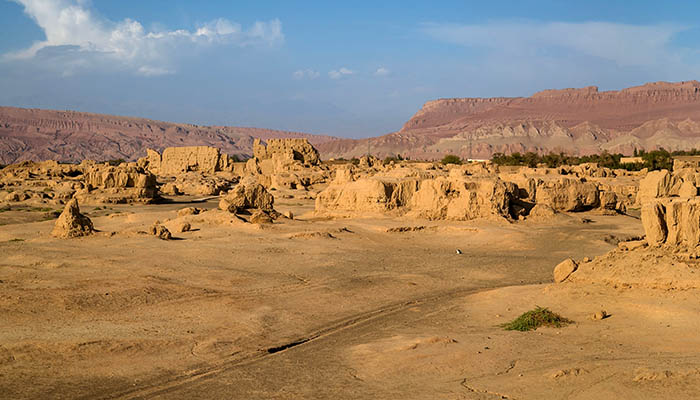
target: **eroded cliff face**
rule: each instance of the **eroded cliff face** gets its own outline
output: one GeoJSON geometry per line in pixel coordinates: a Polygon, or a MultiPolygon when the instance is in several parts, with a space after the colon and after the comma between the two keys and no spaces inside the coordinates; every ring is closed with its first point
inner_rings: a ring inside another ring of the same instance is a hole
{"type": "Polygon", "coordinates": [[[244,128],[220,126],[204,126],[170,123],[139,118],[123,117],[78,112],[0,107],[0,163],[8,164],[25,160],[55,160],[67,162],[78,162],[84,159],[106,160],[122,158],[126,160],[134,160],[145,155],[146,147],[161,151],[168,147],[191,146],[208,146],[220,148],[223,154],[251,156],[254,137],[263,139],[278,138],[306,138],[313,144],[335,139],[327,136],[252,128],[244,128]]]}
{"type": "Polygon", "coordinates": [[[441,99],[427,102],[398,132],[375,138],[354,141],[350,140],[329,142],[317,146],[325,157],[352,157],[369,151],[378,156],[397,154],[418,158],[437,159],[448,153],[460,155],[465,158],[490,158],[495,151],[507,153],[532,151],[542,153],[562,151],[577,154],[599,153],[604,150],[612,152],[631,153],[635,149],[654,149],[662,146],[668,150],[700,147],[700,81],[687,81],[676,83],[657,82],[616,91],[600,91],[594,86],[579,89],[545,90],[530,97],[441,99]]]}

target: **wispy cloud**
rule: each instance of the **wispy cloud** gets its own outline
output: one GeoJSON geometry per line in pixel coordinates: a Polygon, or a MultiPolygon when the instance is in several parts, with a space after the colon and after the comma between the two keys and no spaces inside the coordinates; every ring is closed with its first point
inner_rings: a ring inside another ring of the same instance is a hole
{"type": "Polygon", "coordinates": [[[575,87],[593,85],[611,89],[639,84],[650,81],[667,80],[673,81],[695,79],[700,73],[700,60],[697,56],[700,46],[680,40],[681,35],[692,28],[679,24],[655,24],[639,25],[605,22],[549,22],[521,21],[496,21],[478,24],[423,24],[419,29],[427,36],[460,47],[450,65],[445,65],[448,74],[470,77],[468,82],[455,77],[454,82],[461,82],[461,86],[453,88],[451,95],[461,95],[467,91],[472,95],[488,96],[499,95],[527,95],[545,88],[575,87]]]}
{"type": "Polygon", "coordinates": [[[535,22],[495,22],[491,23],[466,25],[448,24],[426,24],[421,28],[426,34],[442,41],[475,48],[483,48],[496,53],[505,53],[517,56],[533,56],[549,54],[553,51],[563,52],[567,51],[579,55],[594,57],[614,62],[621,66],[642,66],[669,60],[664,58],[672,55],[669,46],[674,36],[688,28],[683,26],[667,24],[657,25],[634,25],[604,22],[588,22],[578,23],[556,22],[543,23],[535,22]]]}
{"type": "Polygon", "coordinates": [[[379,67],[374,73],[375,76],[386,76],[390,75],[391,71],[388,69],[384,67],[379,67]]]}
{"type": "Polygon", "coordinates": [[[298,80],[307,79],[315,79],[319,77],[320,73],[317,71],[310,69],[304,69],[302,70],[298,70],[293,73],[293,78],[298,80]]]}
{"type": "Polygon", "coordinates": [[[285,42],[280,21],[276,19],[265,22],[257,22],[248,29],[243,29],[241,25],[224,19],[218,19],[202,25],[193,31],[183,29],[159,31],[146,31],[140,22],[128,18],[118,22],[111,21],[101,17],[91,10],[83,0],[13,0],[24,6],[24,11],[44,32],[46,40],[36,42],[27,49],[3,55],[3,59],[31,59],[41,52],[45,55],[53,52],[58,54],[62,48],[69,48],[73,51],[72,56],[83,57],[84,64],[89,65],[95,57],[107,58],[141,75],[160,75],[175,72],[171,64],[171,57],[178,53],[182,46],[228,45],[237,46],[266,46],[279,44],[285,42]]]}
{"type": "Polygon", "coordinates": [[[353,75],[355,72],[345,67],[342,67],[337,70],[332,70],[328,72],[329,77],[332,79],[339,79],[345,76],[353,75]]]}

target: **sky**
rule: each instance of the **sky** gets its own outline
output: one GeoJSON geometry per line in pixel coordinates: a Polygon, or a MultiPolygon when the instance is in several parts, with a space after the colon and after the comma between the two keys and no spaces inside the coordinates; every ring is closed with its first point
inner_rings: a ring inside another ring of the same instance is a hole
{"type": "Polygon", "coordinates": [[[358,138],[395,132],[429,99],[460,97],[528,96],[543,89],[597,85],[602,90],[614,90],[653,81],[680,81],[700,78],[700,2],[694,1],[453,1],[318,1],[50,0],[0,0],[0,105],[84,111],[207,125],[248,126],[358,138]]]}

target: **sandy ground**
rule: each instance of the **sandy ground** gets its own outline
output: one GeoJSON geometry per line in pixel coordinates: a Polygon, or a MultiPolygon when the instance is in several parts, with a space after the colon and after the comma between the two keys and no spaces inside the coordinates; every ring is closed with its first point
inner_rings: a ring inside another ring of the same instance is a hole
{"type": "Polygon", "coordinates": [[[700,303],[696,291],[620,290],[602,286],[569,284],[551,285],[552,267],[565,258],[595,257],[613,248],[616,241],[642,234],[638,218],[592,214],[563,216],[547,223],[478,221],[468,222],[423,221],[378,217],[330,220],[312,219],[313,202],[293,199],[276,203],[278,211],[290,210],[301,217],[267,226],[250,225],[217,210],[178,219],[175,210],[190,205],[215,209],[215,203],[115,206],[103,211],[85,207],[100,234],[70,241],[50,238],[53,221],[23,222],[20,214],[0,218],[0,384],[1,398],[347,398],[486,399],[597,398],[695,398],[700,387],[700,303]],[[497,326],[536,306],[546,306],[577,322],[571,326],[510,333],[497,326]],[[187,219],[195,230],[174,234],[177,240],[163,241],[143,233],[156,219],[171,227],[187,219]],[[596,322],[588,316],[604,308],[612,317],[596,322]],[[387,232],[396,227],[422,227],[404,232],[387,232]]]}

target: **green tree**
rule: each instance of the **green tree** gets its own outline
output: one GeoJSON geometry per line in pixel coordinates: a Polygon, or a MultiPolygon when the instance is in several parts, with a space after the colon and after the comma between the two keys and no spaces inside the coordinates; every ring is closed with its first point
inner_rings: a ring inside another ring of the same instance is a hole
{"type": "Polygon", "coordinates": [[[445,165],[450,164],[462,164],[462,161],[458,156],[449,154],[445,155],[441,161],[441,163],[445,165]]]}

